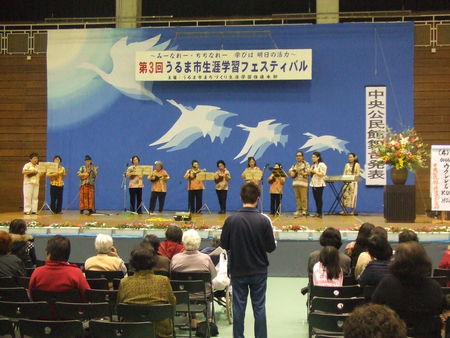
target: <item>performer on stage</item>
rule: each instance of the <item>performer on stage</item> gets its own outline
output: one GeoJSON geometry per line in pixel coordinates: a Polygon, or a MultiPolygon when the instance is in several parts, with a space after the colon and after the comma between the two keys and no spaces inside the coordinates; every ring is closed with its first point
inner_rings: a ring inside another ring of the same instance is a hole
{"type": "Polygon", "coordinates": [[[152,182],[152,191],[150,201],[150,207],[149,209],[150,213],[154,213],[155,208],[157,199],[159,200],[159,212],[162,212],[164,208],[164,204],[167,191],[167,181],[171,178],[168,174],[163,168],[163,162],[159,161],[155,161],[155,169],[152,174],[152,175],[148,177],[148,180],[152,182]]]}
{"type": "Polygon", "coordinates": [[[37,214],[38,205],[39,185],[40,175],[38,171],[38,163],[39,161],[38,154],[33,152],[29,156],[29,162],[25,164],[23,168],[22,173],[24,175],[23,186],[24,205],[23,209],[25,215],[33,214],[37,214]]]}
{"type": "Polygon", "coordinates": [[[88,155],[85,156],[85,165],[81,166],[76,175],[80,178],[80,201],[79,206],[80,210],[80,214],[83,214],[84,210],[88,210],[90,216],[95,210],[95,185],[96,177],[98,173],[98,168],[93,165],[91,157],[88,155]]]}
{"type": "Polygon", "coordinates": [[[137,166],[139,165],[140,159],[136,154],[131,158],[132,164],[129,168],[128,166],[125,176],[129,178],[129,184],[130,206],[130,211],[135,212],[142,215],[142,209],[141,205],[142,201],[142,191],[144,186],[143,181],[143,176],[136,174],[137,166]]]}
{"type": "Polygon", "coordinates": [[[244,182],[249,183],[251,182],[259,186],[261,181],[260,179],[247,179],[246,176],[248,174],[253,173],[259,173],[261,176],[262,179],[262,170],[258,167],[256,165],[256,161],[254,157],[249,157],[248,160],[248,167],[242,172],[241,177],[246,181],[244,182]]]}
{"type": "Polygon", "coordinates": [[[64,178],[66,174],[65,168],[61,165],[62,159],[59,155],[53,156],[53,162],[58,163],[58,168],[56,172],[47,173],[47,175],[50,179],[50,195],[51,199],[50,208],[55,215],[61,213],[62,207],[63,198],[64,178]]]}
{"type": "Polygon", "coordinates": [[[203,181],[197,179],[197,174],[204,170],[199,169],[199,162],[196,160],[192,160],[192,168],[186,171],[184,177],[188,182],[188,189],[189,209],[191,213],[201,213],[202,202],[202,198],[204,187],[203,181]]]}
{"type": "Polygon", "coordinates": [[[319,152],[314,152],[312,155],[312,159],[313,163],[309,172],[311,176],[311,180],[310,184],[312,188],[317,211],[317,217],[322,218],[323,196],[323,190],[326,185],[324,179],[326,175],[327,167],[323,161],[319,152]]]}
{"type": "Polygon", "coordinates": [[[280,163],[275,163],[271,174],[268,179],[268,183],[270,184],[270,198],[271,196],[270,205],[271,215],[279,214],[281,211],[280,207],[282,198],[283,189],[285,182],[285,177],[280,176],[279,170],[282,170],[282,167],[280,163]],[[277,169],[279,169],[277,173],[277,169]]]}
{"type": "MultiPolygon", "coordinates": [[[[359,182],[355,181],[348,184],[343,194],[343,203],[345,208],[350,208],[351,210],[349,214],[354,214],[356,207],[357,196],[358,188],[358,183],[359,182]]],[[[348,154],[348,162],[344,168],[344,175],[353,175],[356,177],[360,177],[360,165],[357,156],[353,153],[348,154]]]]}
{"type": "Polygon", "coordinates": [[[228,183],[231,179],[231,176],[229,172],[226,168],[225,162],[222,159],[217,162],[217,166],[218,170],[215,173],[214,177],[216,185],[216,193],[218,198],[220,209],[219,214],[226,214],[226,204],[228,187],[228,183]]]}
{"type": "Polygon", "coordinates": [[[304,156],[303,152],[299,151],[296,154],[296,162],[291,167],[288,174],[292,177],[293,181],[292,185],[295,193],[297,207],[295,213],[294,211],[294,216],[298,216],[300,215],[307,216],[308,206],[308,174],[310,167],[309,163],[304,160],[304,156]]]}

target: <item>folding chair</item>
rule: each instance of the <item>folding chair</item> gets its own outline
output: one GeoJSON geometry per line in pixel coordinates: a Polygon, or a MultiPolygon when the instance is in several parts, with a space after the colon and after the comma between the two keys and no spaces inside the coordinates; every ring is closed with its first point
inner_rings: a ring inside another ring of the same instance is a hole
{"type": "Polygon", "coordinates": [[[358,297],[362,295],[362,288],[358,285],[354,285],[350,286],[335,287],[315,286],[311,286],[310,296],[311,300],[314,297],[345,298],[358,297]]]}
{"type": "Polygon", "coordinates": [[[109,304],[105,302],[101,303],[77,303],[55,302],[55,306],[57,314],[60,319],[65,319],[78,320],[85,321],[93,319],[101,319],[107,317],[112,320],[109,304]]]}
{"type": "Polygon", "coordinates": [[[350,316],[347,314],[333,314],[325,313],[311,312],[308,317],[308,322],[311,329],[310,333],[313,335],[343,335],[343,327],[345,320],[350,316]]]}
{"type": "Polygon", "coordinates": [[[450,281],[450,269],[434,269],[433,272],[433,276],[446,276],[448,281],[449,279],[450,281]]]}
{"type": "Polygon", "coordinates": [[[32,273],[34,272],[35,268],[25,268],[26,275],[24,276],[29,277],[31,277],[32,273]]]}
{"type": "Polygon", "coordinates": [[[89,285],[91,288],[92,289],[109,290],[109,283],[107,279],[105,278],[87,278],[87,281],[89,285]]]}
{"type": "Polygon", "coordinates": [[[25,318],[30,319],[37,319],[50,318],[51,316],[49,309],[48,303],[43,301],[39,302],[18,302],[0,301],[0,314],[11,319],[25,318]]]}
{"type": "Polygon", "coordinates": [[[13,338],[15,337],[15,331],[13,325],[13,324],[10,320],[6,319],[0,319],[0,336],[4,336],[9,335],[13,338]]]}
{"type": "Polygon", "coordinates": [[[83,337],[84,333],[83,326],[81,321],[73,320],[55,321],[41,320],[21,319],[18,324],[21,336],[28,336],[36,338],[55,338],[78,337],[83,337]]]}
{"type": "Polygon", "coordinates": [[[22,287],[14,287],[12,288],[0,288],[0,301],[25,302],[31,301],[30,300],[27,291],[22,287]]]}
{"type": "Polygon", "coordinates": [[[115,279],[120,279],[124,278],[124,273],[121,271],[101,271],[89,270],[85,270],[85,274],[86,278],[92,279],[99,278],[105,278],[110,282],[111,282],[115,279]]]}
{"type": "Polygon", "coordinates": [[[85,293],[86,298],[88,302],[93,303],[108,303],[109,305],[109,309],[111,316],[115,314],[116,314],[116,307],[118,290],[98,290],[92,289],[90,290],[86,290],[85,293]]]}
{"type": "MultiPolygon", "coordinates": [[[[174,320],[174,326],[181,329],[186,328],[189,330],[189,337],[192,337],[191,321],[192,317],[191,313],[190,304],[189,293],[186,291],[173,291],[176,298],[176,307],[175,311],[177,315],[179,313],[185,315],[179,316],[175,315],[174,320]]],[[[181,335],[176,335],[179,336],[181,335]]]]}
{"type": "Polygon", "coordinates": [[[310,310],[311,312],[318,311],[328,313],[340,314],[351,313],[356,307],[365,303],[365,299],[363,297],[347,298],[332,298],[318,297],[314,297],[311,302],[311,306],[310,310]]]}
{"type": "Polygon", "coordinates": [[[355,276],[352,274],[348,274],[350,275],[344,275],[343,280],[343,286],[348,286],[355,285],[359,284],[356,281],[355,276]]]}
{"type": "Polygon", "coordinates": [[[91,320],[89,323],[89,329],[90,333],[93,338],[111,338],[116,337],[139,338],[145,337],[148,338],[154,338],[155,336],[153,324],[150,322],[113,322],[107,321],[91,320]]]}
{"type": "Polygon", "coordinates": [[[0,277],[0,288],[4,288],[17,287],[18,285],[16,279],[10,276],[6,277],[0,277]]]}
{"type": "Polygon", "coordinates": [[[19,287],[23,287],[23,288],[27,289],[29,288],[29,284],[30,278],[31,277],[21,276],[17,278],[17,284],[19,287]]]}
{"type": "Polygon", "coordinates": [[[365,285],[363,288],[363,296],[367,302],[370,302],[373,294],[376,288],[376,286],[372,285],[365,285]]]}
{"type": "Polygon", "coordinates": [[[433,277],[428,277],[434,280],[442,287],[446,287],[447,285],[447,276],[431,276],[433,277]]]}
{"type": "Polygon", "coordinates": [[[112,282],[113,290],[117,290],[119,289],[120,283],[122,279],[120,279],[116,278],[115,280],[114,278],[112,282]]]}
{"type": "Polygon", "coordinates": [[[78,303],[82,302],[80,292],[78,289],[74,289],[66,291],[57,292],[51,291],[45,291],[37,289],[33,289],[31,294],[33,301],[45,301],[51,304],[58,302],[67,302],[78,303]]]}
{"type": "Polygon", "coordinates": [[[155,276],[156,275],[160,275],[165,276],[169,278],[170,276],[169,272],[164,270],[158,270],[154,271],[155,276]]]}

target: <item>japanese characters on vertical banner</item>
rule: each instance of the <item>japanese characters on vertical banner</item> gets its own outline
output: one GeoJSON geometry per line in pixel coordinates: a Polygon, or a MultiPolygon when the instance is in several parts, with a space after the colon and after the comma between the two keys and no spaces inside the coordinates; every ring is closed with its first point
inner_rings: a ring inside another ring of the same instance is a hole
{"type": "Polygon", "coordinates": [[[432,145],[431,150],[430,186],[430,190],[432,205],[432,210],[437,211],[450,211],[450,145],[432,145]]]}
{"type": "Polygon", "coordinates": [[[179,51],[173,50],[136,52],[136,59],[135,72],[137,81],[221,81],[264,80],[312,80],[312,49],[274,49],[272,50],[213,50],[179,51]]]}
{"type": "Polygon", "coordinates": [[[373,153],[373,147],[384,138],[386,130],[386,86],[365,86],[365,93],[366,98],[365,102],[366,124],[366,164],[365,162],[366,185],[386,185],[386,165],[377,161],[377,157],[373,153]]]}

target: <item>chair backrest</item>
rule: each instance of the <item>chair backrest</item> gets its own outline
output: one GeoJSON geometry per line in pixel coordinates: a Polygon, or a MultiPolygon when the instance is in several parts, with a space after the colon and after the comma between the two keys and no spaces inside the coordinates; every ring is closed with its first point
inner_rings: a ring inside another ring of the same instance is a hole
{"type": "Polygon", "coordinates": [[[169,272],[164,270],[158,270],[154,271],[155,276],[156,275],[160,275],[165,276],[169,278],[170,276],[169,272]]]}
{"type": "Polygon", "coordinates": [[[27,291],[22,287],[14,287],[12,288],[0,288],[0,301],[8,301],[25,302],[29,301],[29,299],[27,291]]]}
{"type": "Polygon", "coordinates": [[[343,286],[357,285],[357,283],[354,274],[350,274],[348,275],[344,275],[343,280],[343,286]]]}
{"type": "Polygon", "coordinates": [[[176,299],[176,303],[177,305],[184,304],[188,305],[188,308],[190,304],[189,293],[186,291],[173,291],[173,293],[176,299]]]}
{"type": "Polygon", "coordinates": [[[441,289],[444,295],[449,295],[450,293],[450,287],[441,287],[441,289]]]}
{"type": "Polygon", "coordinates": [[[72,337],[80,337],[84,336],[83,326],[81,321],[74,320],[70,320],[50,321],[42,320],[20,319],[18,325],[19,329],[22,336],[39,337],[59,338],[72,337]]]}
{"type": "Polygon", "coordinates": [[[13,324],[10,320],[6,319],[0,319],[0,336],[10,335],[10,336],[14,338],[16,335],[15,336],[15,331],[13,325],[13,324]]]}
{"type": "Polygon", "coordinates": [[[89,290],[85,290],[86,300],[92,303],[101,303],[106,302],[111,304],[115,304],[116,303],[118,291],[116,290],[100,290],[93,289],[89,290]]]}
{"type": "Polygon", "coordinates": [[[33,289],[32,292],[32,297],[33,301],[45,301],[49,303],[62,302],[70,302],[74,303],[81,302],[81,297],[79,289],[73,289],[65,291],[58,292],[50,291],[45,291],[37,289],[33,289]]]}
{"type": "Polygon", "coordinates": [[[75,303],[59,302],[55,302],[55,306],[58,317],[62,319],[90,320],[91,319],[99,319],[107,317],[111,318],[110,306],[108,302],[98,303],[75,303]]]}
{"type": "Polygon", "coordinates": [[[118,290],[119,289],[120,283],[122,279],[115,278],[114,280],[113,278],[112,285],[113,283],[113,288],[114,290],[118,290]]]}
{"type": "Polygon", "coordinates": [[[311,328],[314,333],[316,330],[325,331],[329,334],[337,333],[342,333],[345,320],[349,317],[349,315],[343,314],[331,314],[325,313],[311,312],[308,317],[308,321],[311,328]]]}
{"type": "Polygon", "coordinates": [[[433,276],[446,276],[449,281],[450,279],[450,269],[434,269],[433,272],[433,276]]]}
{"type": "Polygon", "coordinates": [[[310,311],[318,311],[337,314],[351,313],[354,309],[356,307],[363,304],[366,300],[362,297],[346,298],[332,298],[318,297],[314,297],[311,302],[311,306],[310,311]]]}
{"type": "Polygon", "coordinates": [[[124,273],[121,271],[102,271],[86,270],[85,273],[86,278],[105,278],[109,281],[113,281],[113,279],[121,279],[124,277],[124,273]]]}
{"type": "Polygon", "coordinates": [[[434,280],[442,287],[446,287],[447,285],[447,276],[431,276],[433,277],[428,277],[434,280]]]}
{"type": "Polygon", "coordinates": [[[154,328],[151,322],[113,322],[105,321],[91,320],[89,323],[89,329],[90,333],[93,338],[109,338],[116,337],[139,338],[143,337],[150,338],[155,338],[154,328]]]}
{"type": "Polygon", "coordinates": [[[17,285],[26,289],[28,289],[29,285],[30,277],[21,276],[17,278],[17,285]]]}
{"type": "Polygon", "coordinates": [[[363,297],[367,300],[365,301],[370,301],[374,292],[376,288],[376,286],[372,285],[365,285],[363,288],[363,297]]]}
{"type": "Polygon", "coordinates": [[[313,297],[346,298],[357,297],[362,295],[362,288],[356,284],[352,286],[333,287],[319,286],[311,286],[310,296],[312,300],[313,297]]]}
{"type": "Polygon", "coordinates": [[[109,283],[107,279],[105,278],[87,278],[87,281],[89,285],[92,289],[96,289],[107,290],[109,289],[109,283]]]}
{"type": "Polygon", "coordinates": [[[211,283],[211,274],[208,272],[173,272],[173,270],[170,274],[170,279],[173,280],[201,280],[207,283],[211,283]]]}
{"type": "Polygon", "coordinates": [[[18,284],[15,278],[10,276],[6,276],[8,277],[0,277],[0,288],[4,288],[17,287],[18,285],[18,284]]]}
{"type": "Polygon", "coordinates": [[[26,276],[27,277],[31,277],[32,273],[34,272],[35,268],[25,268],[26,276]]]}
{"type": "Polygon", "coordinates": [[[163,320],[164,319],[170,319],[173,323],[174,311],[174,307],[170,304],[151,304],[146,305],[138,304],[129,304],[121,303],[117,305],[117,312],[118,316],[121,320],[138,322],[141,321],[150,321],[150,322],[163,320]]]}
{"type": "Polygon", "coordinates": [[[0,301],[0,314],[6,317],[11,318],[19,318],[36,319],[49,318],[51,317],[49,309],[49,306],[47,302],[14,302],[0,301]]]}
{"type": "Polygon", "coordinates": [[[190,294],[198,293],[202,292],[206,298],[205,282],[200,280],[172,280],[170,281],[173,291],[186,291],[190,294]]]}

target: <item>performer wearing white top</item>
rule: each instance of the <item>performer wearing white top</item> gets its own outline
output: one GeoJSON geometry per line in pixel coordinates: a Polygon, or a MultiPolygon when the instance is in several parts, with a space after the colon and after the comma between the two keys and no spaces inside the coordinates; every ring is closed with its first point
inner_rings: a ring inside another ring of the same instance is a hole
{"type": "Polygon", "coordinates": [[[23,184],[24,206],[24,214],[29,215],[30,213],[37,214],[38,205],[39,185],[40,175],[37,168],[39,159],[37,153],[31,153],[29,157],[29,162],[24,165],[22,172],[24,176],[23,184]]]}
{"type": "MultiPolygon", "coordinates": [[[[357,196],[358,190],[358,182],[354,181],[347,185],[343,194],[342,201],[345,208],[350,208],[351,210],[349,214],[354,214],[356,207],[357,196]]],[[[349,153],[348,158],[348,162],[344,168],[344,175],[353,175],[356,177],[360,177],[360,165],[358,162],[358,157],[353,153],[349,153]]],[[[344,213],[344,211],[341,212],[344,213]]]]}
{"type": "Polygon", "coordinates": [[[314,152],[312,155],[312,159],[313,163],[309,172],[312,175],[310,185],[312,187],[313,195],[315,202],[317,210],[317,216],[321,218],[322,214],[323,198],[322,199],[324,187],[326,186],[324,178],[326,176],[327,166],[323,163],[320,152],[314,152]]]}

